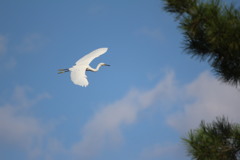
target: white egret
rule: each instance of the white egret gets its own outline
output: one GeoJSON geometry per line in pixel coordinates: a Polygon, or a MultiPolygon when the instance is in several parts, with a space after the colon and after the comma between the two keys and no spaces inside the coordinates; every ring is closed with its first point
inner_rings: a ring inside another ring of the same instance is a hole
{"type": "Polygon", "coordinates": [[[107,52],[108,48],[100,48],[98,49],[97,49],[84,56],[76,62],[74,66],[70,68],[66,69],[59,69],[60,72],[57,73],[61,74],[59,73],[71,72],[70,76],[72,81],[74,84],[86,87],[89,83],[87,79],[87,77],[85,71],[90,71],[94,72],[98,71],[101,66],[110,66],[110,65],[103,63],[99,63],[95,69],[88,65],[94,60],[94,59],[107,52]]]}

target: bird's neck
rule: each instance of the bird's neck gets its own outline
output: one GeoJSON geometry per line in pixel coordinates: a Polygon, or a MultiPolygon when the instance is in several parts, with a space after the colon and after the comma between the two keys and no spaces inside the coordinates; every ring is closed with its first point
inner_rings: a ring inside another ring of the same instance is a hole
{"type": "Polygon", "coordinates": [[[89,66],[87,69],[87,71],[97,72],[102,65],[100,64],[99,63],[95,69],[89,66]]]}

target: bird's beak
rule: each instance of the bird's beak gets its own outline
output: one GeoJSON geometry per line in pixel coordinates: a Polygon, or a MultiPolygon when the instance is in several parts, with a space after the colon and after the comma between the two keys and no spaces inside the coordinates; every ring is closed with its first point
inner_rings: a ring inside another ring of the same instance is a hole
{"type": "Polygon", "coordinates": [[[108,64],[103,64],[106,66],[111,66],[108,64]]]}

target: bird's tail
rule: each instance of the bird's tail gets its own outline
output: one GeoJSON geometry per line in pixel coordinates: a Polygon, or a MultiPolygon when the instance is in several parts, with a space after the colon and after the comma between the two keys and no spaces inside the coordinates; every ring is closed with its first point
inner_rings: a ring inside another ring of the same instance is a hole
{"type": "Polygon", "coordinates": [[[69,72],[69,69],[58,69],[59,72],[57,73],[59,74],[67,72],[69,72]]]}

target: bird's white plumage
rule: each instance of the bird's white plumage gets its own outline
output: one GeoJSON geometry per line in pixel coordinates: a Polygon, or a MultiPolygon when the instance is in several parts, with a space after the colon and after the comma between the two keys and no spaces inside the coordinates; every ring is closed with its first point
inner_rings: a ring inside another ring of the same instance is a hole
{"type": "Polygon", "coordinates": [[[86,69],[92,68],[88,65],[92,62],[91,61],[103,54],[107,52],[108,48],[100,48],[98,49],[97,49],[84,56],[75,63],[77,65],[75,65],[71,68],[68,69],[71,71],[71,79],[74,84],[86,87],[89,83],[87,79],[86,73],[86,69]]]}
{"type": "Polygon", "coordinates": [[[87,79],[87,77],[85,73],[86,69],[86,67],[80,67],[80,68],[75,66],[71,68],[71,72],[70,76],[72,81],[74,84],[86,87],[89,83],[87,79]]]}
{"type": "Polygon", "coordinates": [[[93,59],[94,59],[107,52],[108,48],[101,48],[97,49],[93,51],[81,58],[76,62],[76,65],[82,65],[86,64],[84,65],[89,65],[93,59]]]}

